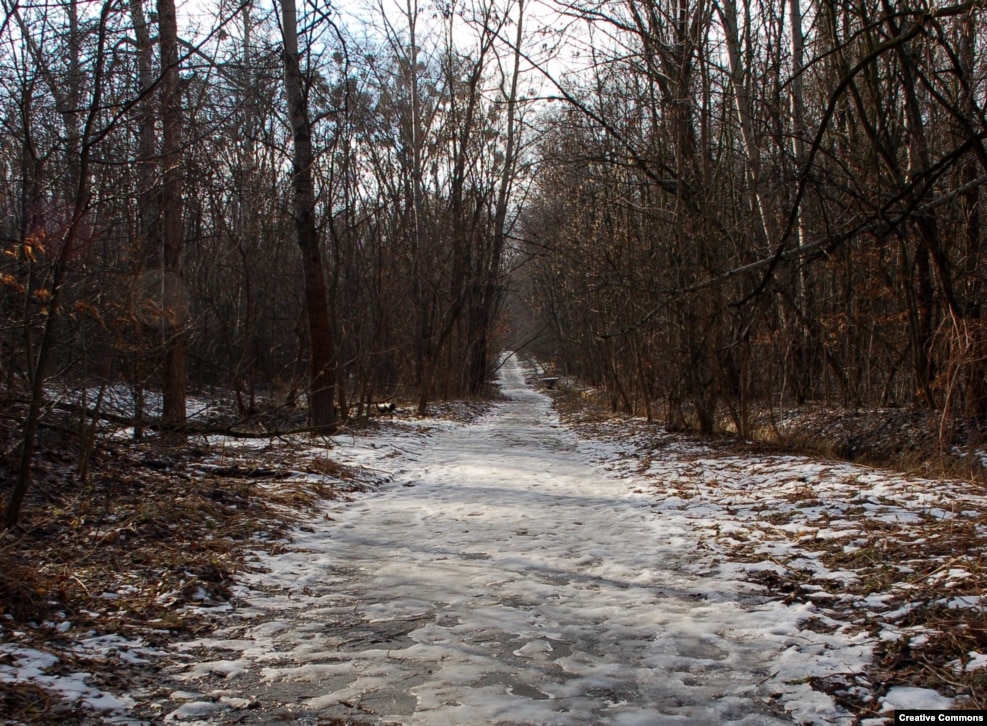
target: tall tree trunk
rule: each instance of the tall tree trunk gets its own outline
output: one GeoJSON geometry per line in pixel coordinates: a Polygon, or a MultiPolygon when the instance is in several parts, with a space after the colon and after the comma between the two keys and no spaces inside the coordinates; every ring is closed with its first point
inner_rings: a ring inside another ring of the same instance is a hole
{"type": "MultiPolygon", "coordinates": [[[[973,187],[961,199],[965,237],[966,268],[964,272],[968,282],[964,291],[965,311],[970,321],[976,321],[982,318],[984,305],[983,286],[983,239],[980,189],[973,187]]],[[[972,340],[973,351],[966,369],[967,400],[967,415],[983,419],[987,413],[987,332],[975,324],[964,331],[972,340]]],[[[974,90],[976,86],[974,77],[977,55],[977,24],[974,13],[962,17],[958,58],[962,85],[961,97],[964,111],[972,119],[978,111],[974,90]]],[[[978,158],[972,154],[961,171],[963,184],[968,184],[978,177],[978,158]]]]}
{"type": "MultiPolygon", "coordinates": [[[[933,282],[933,274],[938,285],[938,295],[954,323],[963,318],[963,311],[954,292],[949,262],[939,239],[939,219],[937,210],[930,209],[917,214],[914,222],[917,233],[915,260],[918,277],[918,338],[915,342],[921,349],[914,352],[916,384],[921,396],[930,407],[939,406],[932,389],[938,375],[934,347],[937,322],[934,318],[936,307],[936,292],[933,282]]],[[[901,72],[904,120],[907,133],[907,178],[913,180],[925,176],[932,166],[929,140],[925,128],[925,121],[919,95],[916,62],[911,44],[903,43],[896,46],[895,51],[901,72]]],[[[885,0],[885,9],[889,15],[888,25],[896,36],[903,31],[892,14],[893,9],[889,1],[885,0]]]]}
{"type": "Polygon", "coordinates": [[[335,423],[335,359],[328,303],[328,292],[320,240],[316,223],[314,185],[312,173],[313,153],[307,97],[300,61],[295,0],[281,0],[285,86],[293,141],[293,163],[292,178],[296,240],[302,256],[304,283],[304,294],[309,336],[309,382],[308,405],[310,424],[315,427],[328,427],[335,423]]]}
{"type": "MultiPolygon", "coordinates": [[[[153,68],[153,46],[149,24],[146,18],[143,0],[130,0],[130,14],[135,36],[138,84],[142,96],[138,108],[136,183],[137,187],[137,239],[133,242],[131,252],[134,262],[135,276],[141,276],[149,267],[158,266],[155,262],[160,256],[161,246],[158,206],[158,175],[159,169],[155,126],[156,120],[154,88],[156,81],[153,68]]],[[[141,359],[144,353],[138,349],[135,353],[133,390],[135,403],[134,439],[142,439],[144,431],[144,381],[141,359]]],[[[148,291],[138,284],[134,293],[139,296],[146,295],[148,291]]],[[[139,299],[132,304],[139,307],[144,302],[139,299]]]]}
{"type": "Polygon", "coordinates": [[[428,284],[426,253],[423,231],[424,213],[424,138],[419,77],[419,51],[417,29],[417,21],[419,10],[418,0],[406,0],[405,15],[408,22],[408,45],[406,58],[411,109],[409,142],[411,147],[410,189],[411,193],[410,208],[412,263],[412,283],[418,316],[415,346],[415,364],[418,389],[418,413],[421,417],[427,414],[428,403],[431,399],[435,371],[439,350],[434,341],[435,336],[434,311],[437,301],[428,284]]]}
{"type": "Polygon", "coordinates": [[[186,420],[186,371],[185,367],[186,343],[186,303],[184,297],[182,262],[184,235],[183,173],[182,169],[183,117],[176,10],[174,0],[157,0],[160,51],[162,74],[160,96],[162,124],[162,185],[160,197],[162,228],[162,273],[165,314],[161,321],[166,337],[163,371],[163,408],[162,421],[172,437],[182,438],[186,420]]]}

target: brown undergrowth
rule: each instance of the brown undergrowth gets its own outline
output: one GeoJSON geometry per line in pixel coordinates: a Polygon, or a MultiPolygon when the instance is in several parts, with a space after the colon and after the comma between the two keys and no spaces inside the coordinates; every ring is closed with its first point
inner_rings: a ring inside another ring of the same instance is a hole
{"type": "Polygon", "coordinates": [[[971,479],[987,485],[987,469],[978,451],[987,450],[987,442],[981,423],[975,421],[953,420],[945,421],[939,413],[919,408],[903,408],[868,410],[836,410],[818,406],[805,406],[784,412],[781,416],[766,411],[759,417],[761,422],[750,435],[756,440],[780,445],[784,448],[810,452],[854,462],[922,475],[971,479]]]}
{"type": "MultiPolygon", "coordinates": [[[[745,437],[746,441],[777,447],[786,451],[795,451],[921,475],[969,479],[987,486],[987,423],[974,420],[946,419],[938,412],[920,408],[844,409],[812,404],[784,409],[762,407],[752,412],[750,428],[745,437]]],[[[560,379],[552,391],[559,411],[577,421],[612,417],[629,418],[626,414],[611,411],[602,390],[583,387],[572,380],[560,379]]],[[[738,438],[736,424],[725,410],[717,420],[716,436],[730,441],[738,438]]],[[[533,375],[530,382],[538,383],[533,375]]]]}

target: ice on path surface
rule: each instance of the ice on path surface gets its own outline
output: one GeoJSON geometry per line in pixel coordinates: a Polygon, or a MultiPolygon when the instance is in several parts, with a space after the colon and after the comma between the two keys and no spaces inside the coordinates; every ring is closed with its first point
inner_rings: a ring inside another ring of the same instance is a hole
{"type": "MultiPolygon", "coordinates": [[[[783,678],[819,660],[827,636],[811,633],[812,648],[797,627],[807,612],[760,597],[698,548],[685,523],[655,517],[648,500],[592,463],[601,448],[588,449],[559,424],[548,399],[525,385],[519,365],[510,360],[500,373],[507,400],[473,426],[443,427],[425,439],[407,434],[376,443],[372,454],[351,441],[353,459],[392,469],[394,483],[352,505],[329,505],[333,519],[299,531],[289,552],[264,559],[269,572],[248,578],[250,606],[240,610],[235,627],[192,645],[213,653],[216,669],[206,659],[187,674],[190,681],[217,677],[210,673],[231,672],[214,695],[250,696],[293,713],[322,717],[354,717],[357,723],[450,724],[781,724],[799,720],[799,693],[817,723],[850,723],[823,693],[807,693],[804,685],[785,690],[783,678]]],[[[243,713],[245,724],[271,718],[260,711],[243,713]]],[[[859,669],[859,652],[838,668],[859,669]]]]}

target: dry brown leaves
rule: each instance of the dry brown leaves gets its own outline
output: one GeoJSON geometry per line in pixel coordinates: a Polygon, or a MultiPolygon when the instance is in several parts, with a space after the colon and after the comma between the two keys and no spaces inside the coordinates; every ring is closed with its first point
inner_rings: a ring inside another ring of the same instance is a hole
{"type": "MultiPolygon", "coordinates": [[[[0,640],[57,655],[61,667],[69,667],[79,659],[72,647],[76,635],[112,634],[141,639],[150,647],[201,633],[213,626],[194,605],[218,605],[231,601],[230,585],[238,572],[250,567],[247,551],[278,548],[290,526],[323,499],[340,498],[371,484],[370,475],[338,464],[327,455],[313,455],[314,442],[284,442],[251,450],[201,443],[173,449],[124,441],[105,443],[98,448],[88,481],[80,482],[73,466],[78,451],[71,436],[56,446],[49,445],[38,462],[37,483],[25,507],[21,526],[0,540],[0,556],[5,565],[0,571],[0,640]],[[58,623],[71,624],[70,629],[57,629],[58,623]]],[[[0,716],[28,723],[86,723],[93,715],[74,710],[34,685],[4,685],[0,716]]],[[[89,662],[78,668],[95,672],[102,684],[119,677],[118,669],[89,662]]],[[[135,670],[129,678],[147,678],[135,670]]]]}

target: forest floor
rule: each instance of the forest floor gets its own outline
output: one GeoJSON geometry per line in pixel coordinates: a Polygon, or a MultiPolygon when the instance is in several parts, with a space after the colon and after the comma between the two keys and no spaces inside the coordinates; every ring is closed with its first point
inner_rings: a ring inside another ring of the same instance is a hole
{"type": "Polygon", "coordinates": [[[987,706],[987,615],[984,611],[987,497],[975,482],[904,474],[722,439],[700,440],[636,420],[605,415],[574,394],[539,392],[511,362],[502,370],[503,399],[484,411],[463,407],[440,419],[382,421],[323,440],[211,438],[176,450],[113,440],[98,448],[86,483],[65,487],[79,452],[50,445],[23,530],[0,541],[0,723],[619,724],[889,723],[891,709],[987,706]]]}

